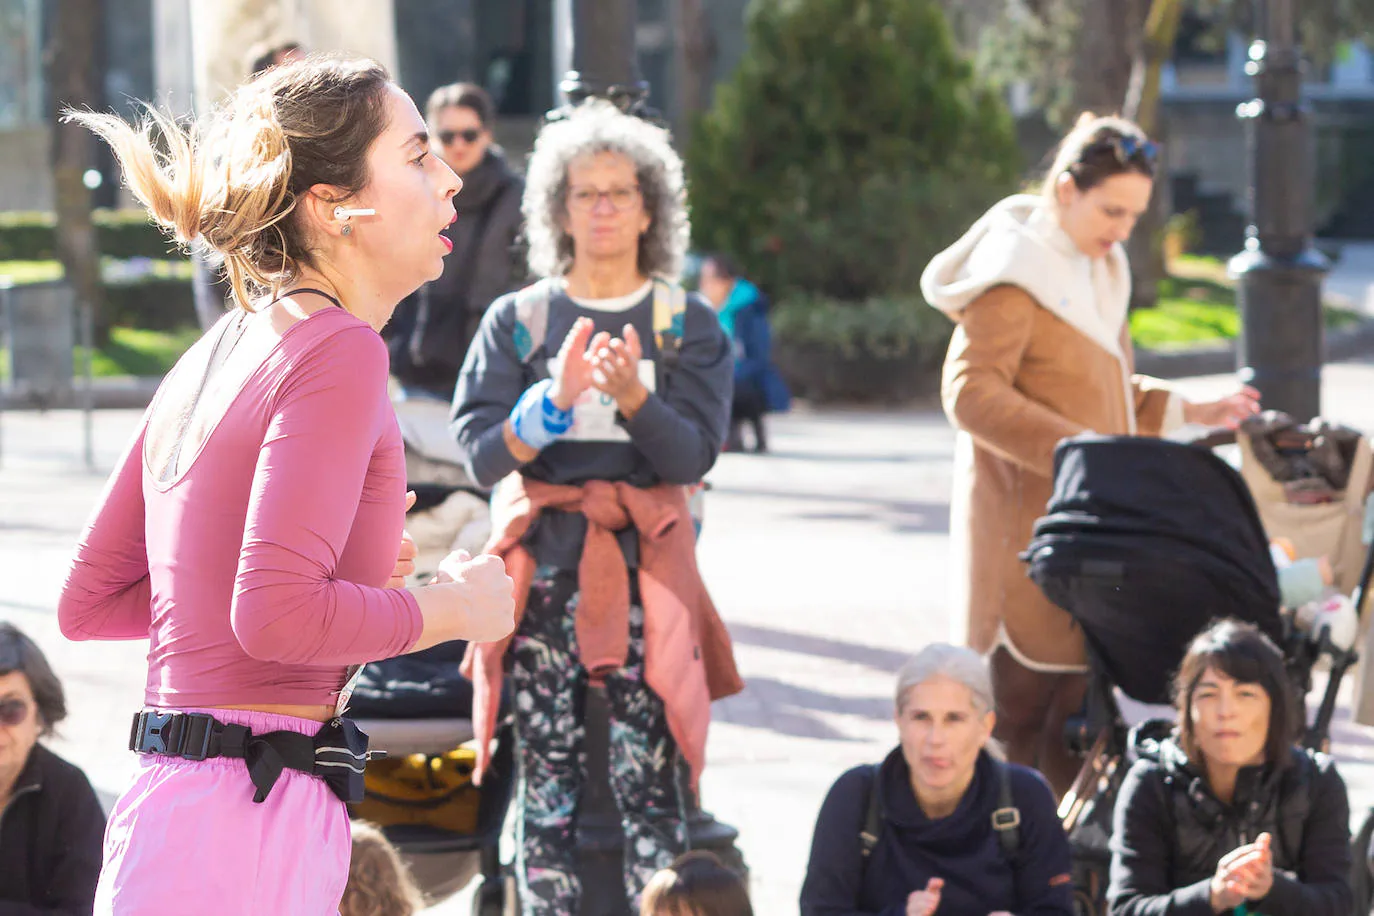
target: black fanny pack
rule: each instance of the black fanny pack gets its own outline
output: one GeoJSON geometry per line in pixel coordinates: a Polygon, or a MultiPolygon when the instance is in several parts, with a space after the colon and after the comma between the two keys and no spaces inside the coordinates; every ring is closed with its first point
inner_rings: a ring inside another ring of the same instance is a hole
{"type": "Polygon", "coordinates": [[[314,736],[288,731],[277,731],[256,735],[246,726],[222,723],[209,714],[145,710],[134,715],[129,748],[137,753],[156,754],[196,761],[217,757],[244,759],[255,790],[254,803],[264,802],[283,770],[289,768],[322,778],[342,801],[354,804],[364,798],[364,772],[368,757],[368,737],[352,720],[337,716],[325,722],[314,736]]]}

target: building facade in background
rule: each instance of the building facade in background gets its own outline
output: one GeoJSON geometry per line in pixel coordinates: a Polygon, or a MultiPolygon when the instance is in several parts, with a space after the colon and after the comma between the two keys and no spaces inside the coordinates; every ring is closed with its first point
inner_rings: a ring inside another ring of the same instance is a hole
{"type": "MultiPolygon", "coordinates": [[[[460,80],[482,84],[499,107],[495,135],[518,165],[524,160],[542,115],[559,102],[557,84],[570,64],[569,0],[88,0],[102,18],[101,105],[132,117],[140,100],[153,100],[182,115],[207,105],[242,77],[247,49],[256,42],[296,40],[310,48],[366,53],[385,63],[421,107],[434,87],[460,80]]],[[[1255,92],[1244,70],[1248,39],[1216,32],[1183,35],[1164,77],[1163,97],[1176,210],[1195,212],[1210,247],[1224,253],[1239,248],[1244,224],[1245,139],[1234,109],[1255,92]]],[[[1307,91],[1313,105],[1317,140],[1318,225],[1320,233],[1343,237],[1374,237],[1374,52],[1359,43],[1347,43],[1329,68],[1309,74],[1307,91]]],[[[651,102],[683,136],[689,119],[684,104],[709,105],[712,87],[728,76],[745,52],[744,16],[749,0],[638,0],[637,43],[641,73],[651,86],[651,102]],[[701,16],[693,25],[706,33],[707,60],[686,61],[682,52],[686,16],[695,9],[701,16]],[[699,92],[684,92],[695,78],[699,92]]],[[[53,4],[35,0],[0,0],[0,162],[0,210],[49,210],[53,196],[48,171],[47,95],[40,53],[50,31],[53,4]]],[[[120,204],[113,162],[102,147],[97,164],[106,179],[96,196],[100,206],[120,204]]],[[[1033,130],[1027,139],[1028,169],[1048,141],[1033,130]]]]}

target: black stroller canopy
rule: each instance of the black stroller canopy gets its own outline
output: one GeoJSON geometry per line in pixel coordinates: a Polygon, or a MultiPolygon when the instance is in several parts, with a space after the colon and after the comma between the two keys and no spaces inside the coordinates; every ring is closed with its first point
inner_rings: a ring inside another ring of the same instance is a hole
{"type": "Polygon", "coordinates": [[[1045,516],[1038,520],[1026,554],[1030,574],[1050,600],[1070,613],[1083,628],[1094,663],[1128,695],[1142,702],[1161,703],[1169,701],[1169,682],[1190,640],[1214,618],[1233,617],[1255,623],[1275,640],[1281,637],[1278,584],[1265,533],[1249,490],[1238,473],[1208,449],[1162,439],[1085,435],[1062,441],[1056,449],[1054,491],[1045,516]]]}

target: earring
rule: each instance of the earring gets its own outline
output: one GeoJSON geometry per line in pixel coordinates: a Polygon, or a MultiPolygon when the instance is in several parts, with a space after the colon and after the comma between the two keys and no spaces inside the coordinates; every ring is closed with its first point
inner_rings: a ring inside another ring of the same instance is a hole
{"type": "Polygon", "coordinates": [[[343,236],[347,236],[351,235],[352,231],[352,225],[346,224],[341,228],[341,233],[343,236]]]}

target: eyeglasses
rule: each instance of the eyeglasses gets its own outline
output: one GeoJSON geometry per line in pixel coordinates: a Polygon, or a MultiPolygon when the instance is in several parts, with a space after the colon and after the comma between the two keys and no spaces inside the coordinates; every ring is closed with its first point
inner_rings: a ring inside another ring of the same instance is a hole
{"type": "Polygon", "coordinates": [[[1092,155],[1111,151],[1120,165],[1125,166],[1134,163],[1142,165],[1152,170],[1156,163],[1159,151],[1158,144],[1150,140],[1128,135],[1109,136],[1084,148],[1081,159],[1085,160],[1092,155]]]}
{"type": "Polygon", "coordinates": [[[0,726],[9,727],[17,726],[26,721],[29,715],[30,705],[26,700],[15,698],[0,700],[0,726]]]}
{"type": "Polygon", "coordinates": [[[602,198],[607,199],[615,211],[624,211],[634,206],[640,197],[640,189],[637,185],[619,187],[604,191],[588,188],[579,188],[569,189],[568,202],[571,209],[582,212],[589,212],[597,206],[602,198]]]}
{"type": "Polygon", "coordinates": [[[475,127],[461,130],[444,130],[437,132],[437,137],[441,145],[448,146],[453,144],[455,140],[460,138],[467,144],[473,144],[481,137],[484,131],[475,127]]]}

